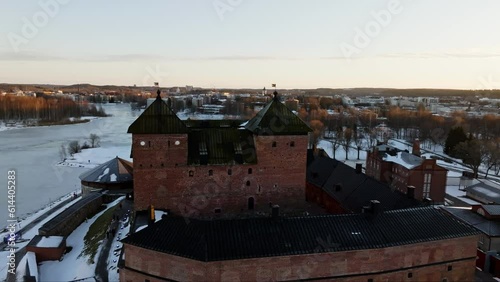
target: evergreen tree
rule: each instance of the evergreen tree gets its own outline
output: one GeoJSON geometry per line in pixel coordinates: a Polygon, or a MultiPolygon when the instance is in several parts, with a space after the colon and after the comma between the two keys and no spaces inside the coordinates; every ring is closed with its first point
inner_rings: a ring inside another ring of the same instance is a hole
{"type": "Polygon", "coordinates": [[[459,143],[467,141],[468,139],[463,128],[459,126],[460,127],[455,127],[451,129],[445,142],[444,153],[449,154],[447,155],[454,156],[455,154],[454,149],[459,143]]]}

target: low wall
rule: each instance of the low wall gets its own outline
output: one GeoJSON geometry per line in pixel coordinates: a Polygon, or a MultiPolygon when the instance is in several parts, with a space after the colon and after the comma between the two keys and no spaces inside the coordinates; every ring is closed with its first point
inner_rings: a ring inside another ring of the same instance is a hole
{"type": "Polygon", "coordinates": [[[99,193],[95,192],[83,198],[51,220],[44,224],[39,230],[39,235],[48,236],[67,236],[73,232],[75,228],[79,226],[88,216],[97,212],[103,203],[103,195],[99,193]]]}

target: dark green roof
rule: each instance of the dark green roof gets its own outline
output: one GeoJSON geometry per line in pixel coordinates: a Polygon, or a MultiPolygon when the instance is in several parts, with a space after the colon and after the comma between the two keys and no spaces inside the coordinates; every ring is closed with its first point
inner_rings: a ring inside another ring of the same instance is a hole
{"type": "Polygon", "coordinates": [[[313,130],[296,115],[283,104],[279,100],[276,93],[272,101],[265,106],[260,112],[245,125],[245,128],[256,134],[263,135],[306,135],[313,130]]]}
{"type": "Polygon", "coordinates": [[[182,122],[167,104],[162,99],[158,97],[130,126],[128,129],[128,133],[141,134],[183,134],[188,132],[186,125],[182,122]]]}
{"type": "Polygon", "coordinates": [[[257,158],[252,133],[247,130],[236,127],[230,127],[225,125],[226,121],[222,121],[220,127],[214,127],[213,120],[210,128],[190,128],[189,138],[188,136],[189,148],[188,159],[190,164],[210,164],[214,165],[233,164],[252,164],[257,163],[257,158]]]}

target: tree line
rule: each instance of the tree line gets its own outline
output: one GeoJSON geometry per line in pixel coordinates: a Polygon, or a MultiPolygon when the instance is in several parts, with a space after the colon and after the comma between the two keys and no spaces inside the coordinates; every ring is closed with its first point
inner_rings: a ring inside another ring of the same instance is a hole
{"type": "Polygon", "coordinates": [[[82,116],[107,116],[103,109],[87,102],[78,103],[68,98],[41,95],[41,97],[19,96],[6,95],[4,96],[0,96],[0,118],[7,122],[12,121],[24,121],[32,119],[34,120],[46,122],[58,122],[71,117],[78,118],[82,116]]]}

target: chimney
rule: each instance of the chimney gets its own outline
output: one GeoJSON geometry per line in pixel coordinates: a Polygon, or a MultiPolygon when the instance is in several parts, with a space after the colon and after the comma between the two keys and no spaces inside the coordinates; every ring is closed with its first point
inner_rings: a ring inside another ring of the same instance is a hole
{"type": "Polygon", "coordinates": [[[150,226],[155,223],[156,219],[155,221],[155,210],[153,205],[151,204],[149,207],[149,216],[148,225],[150,225],[150,226]]]}
{"type": "Polygon", "coordinates": [[[379,201],[377,200],[371,200],[369,206],[363,206],[362,211],[362,213],[364,213],[368,215],[372,215],[374,216],[378,215],[381,211],[381,206],[379,201]]]}
{"type": "Polygon", "coordinates": [[[416,139],[415,139],[413,143],[412,154],[419,157],[421,156],[420,146],[420,142],[418,138],[416,139]]]}
{"type": "Polygon", "coordinates": [[[376,215],[378,215],[381,211],[381,206],[379,201],[377,200],[371,200],[370,203],[371,210],[371,214],[376,215]]]}
{"type": "Polygon", "coordinates": [[[338,192],[342,190],[342,184],[339,183],[335,185],[335,191],[338,192]]]}
{"type": "Polygon", "coordinates": [[[407,195],[409,199],[414,199],[415,197],[415,189],[417,189],[413,186],[407,186],[407,195]]]}
{"type": "Polygon", "coordinates": [[[361,174],[362,172],[362,164],[360,163],[356,163],[355,170],[356,174],[361,174]]]}
{"type": "Polygon", "coordinates": [[[279,205],[273,205],[272,210],[272,216],[273,220],[275,220],[279,219],[279,212],[280,214],[279,209],[280,209],[279,205]]]}

